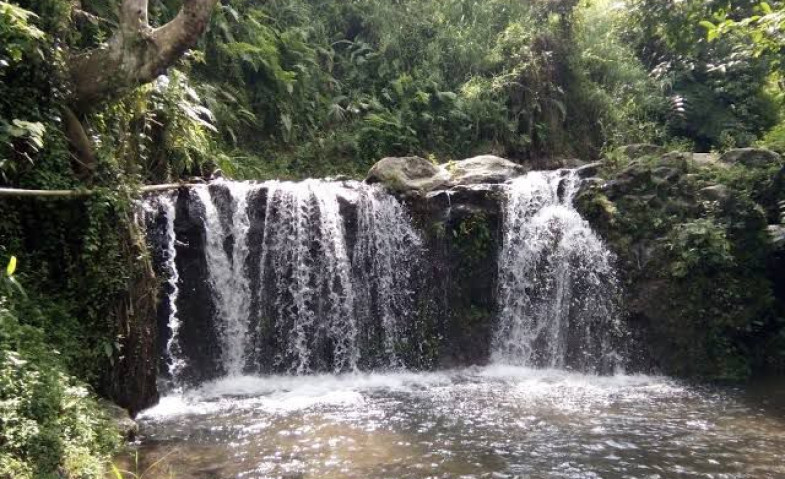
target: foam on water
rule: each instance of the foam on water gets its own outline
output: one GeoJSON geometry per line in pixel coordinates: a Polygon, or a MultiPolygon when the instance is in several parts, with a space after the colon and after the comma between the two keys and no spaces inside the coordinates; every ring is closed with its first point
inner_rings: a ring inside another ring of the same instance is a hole
{"type": "Polygon", "coordinates": [[[586,404],[606,400],[612,397],[681,394],[686,390],[673,381],[663,377],[639,375],[596,376],[551,369],[535,369],[505,365],[493,365],[488,367],[430,372],[408,372],[325,374],[306,376],[232,376],[206,383],[193,390],[173,394],[162,399],[158,405],[142,413],[141,418],[163,420],[176,416],[214,414],[222,410],[255,409],[267,411],[293,411],[326,404],[360,404],[365,394],[384,393],[421,393],[425,391],[436,391],[440,388],[461,388],[484,387],[490,384],[503,386],[521,401],[559,400],[566,408],[577,401],[586,404]]]}

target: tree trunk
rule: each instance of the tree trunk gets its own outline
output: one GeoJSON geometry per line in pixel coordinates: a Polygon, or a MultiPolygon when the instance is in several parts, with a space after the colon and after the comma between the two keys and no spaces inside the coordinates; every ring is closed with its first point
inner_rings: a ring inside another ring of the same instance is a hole
{"type": "Polygon", "coordinates": [[[168,23],[158,28],[152,28],[148,22],[148,0],[123,0],[120,10],[120,25],[106,45],[71,57],[69,64],[69,71],[72,84],[71,108],[77,113],[83,114],[91,111],[113,96],[122,94],[140,85],[151,82],[177,61],[187,50],[194,46],[206,28],[217,0],[185,0],[177,16],[168,23]]]}

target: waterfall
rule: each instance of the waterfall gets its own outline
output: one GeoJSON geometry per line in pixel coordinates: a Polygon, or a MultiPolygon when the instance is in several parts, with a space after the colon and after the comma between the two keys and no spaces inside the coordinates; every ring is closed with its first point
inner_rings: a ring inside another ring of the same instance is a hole
{"type": "Polygon", "coordinates": [[[378,186],[364,185],[359,189],[357,239],[353,255],[356,281],[359,286],[357,297],[357,311],[366,324],[379,323],[381,327],[378,333],[371,327],[366,329],[369,343],[374,343],[375,337],[380,335],[384,362],[379,365],[399,370],[404,364],[398,349],[406,340],[405,330],[406,324],[412,318],[413,306],[412,274],[417,266],[422,247],[422,241],[413,229],[411,222],[398,201],[378,186]]]}
{"type": "Polygon", "coordinates": [[[247,205],[249,194],[257,187],[248,183],[219,181],[218,185],[227,189],[231,202],[231,219],[225,227],[214,201],[210,189],[207,185],[198,185],[193,189],[204,208],[204,217],[206,244],[204,252],[209,273],[209,280],[217,312],[221,346],[221,363],[226,375],[241,375],[245,367],[250,319],[250,288],[245,266],[248,253],[247,234],[250,227],[247,205]]]}
{"type": "Polygon", "coordinates": [[[169,380],[175,385],[180,385],[180,375],[188,363],[182,353],[179,335],[181,323],[178,313],[178,307],[177,303],[180,290],[180,278],[176,263],[177,258],[175,226],[177,193],[168,192],[148,197],[137,204],[143,225],[149,221],[155,223],[162,219],[164,224],[158,244],[151,244],[151,248],[156,249],[161,259],[162,267],[161,272],[165,275],[166,281],[165,293],[167,310],[166,323],[169,333],[165,346],[164,356],[169,380]]]}
{"type": "Polygon", "coordinates": [[[176,216],[175,196],[169,194],[160,196],[161,202],[166,220],[166,270],[168,274],[167,281],[169,289],[168,301],[169,305],[168,325],[170,335],[166,343],[167,366],[170,378],[176,385],[179,381],[180,374],[186,365],[186,360],[182,357],[179,339],[179,332],[181,324],[178,314],[177,302],[179,291],[179,274],[176,264],[176,238],[174,225],[176,216]]]}
{"type": "Polygon", "coordinates": [[[358,328],[354,308],[354,290],[344,228],[338,200],[343,188],[337,184],[316,179],[300,182],[269,182],[268,187],[261,268],[262,293],[259,298],[266,317],[273,320],[278,341],[283,344],[274,360],[278,368],[300,374],[320,370],[344,371],[357,369],[359,354],[357,343],[358,328]]]}
{"type": "Polygon", "coordinates": [[[616,307],[618,288],[613,265],[613,255],[573,206],[572,202],[580,180],[571,169],[549,172],[532,172],[510,182],[504,209],[504,238],[499,260],[499,323],[493,340],[493,359],[499,362],[538,367],[571,368],[592,371],[608,371],[615,367],[618,359],[613,349],[613,343],[620,330],[616,307]]]}
{"type": "MultiPolygon", "coordinates": [[[[309,180],[299,182],[271,181],[260,183],[221,181],[191,187],[189,195],[181,191],[177,219],[172,195],[158,195],[155,236],[159,238],[159,271],[166,275],[169,310],[163,309],[159,324],[167,324],[170,333],[162,352],[175,385],[190,384],[224,374],[345,372],[372,369],[399,370],[416,364],[439,348],[440,329],[461,318],[442,317],[429,296],[435,286],[424,281],[448,281],[436,287],[451,287],[449,276],[437,277],[447,265],[429,236],[421,239],[402,203],[379,186],[352,181],[309,180]]],[[[610,252],[572,205],[579,181],[574,172],[564,170],[555,172],[532,172],[505,185],[507,196],[502,211],[504,233],[498,259],[498,322],[473,325],[472,330],[492,336],[492,360],[528,366],[607,371],[617,363],[614,351],[620,330],[616,307],[618,289],[610,252]]],[[[423,218],[438,229],[440,219],[427,213],[423,218]]]]}
{"type": "Polygon", "coordinates": [[[169,337],[163,353],[174,384],[212,377],[217,373],[234,376],[249,372],[284,372],[296,374],[354,371],[369,368],[401,369],[406,363],[405,353],[411,350],[409,333],[414,307],[413,271],[418,265],[422,244],[401,204],[380,187],[352,181],[307,180],[300,182],[270,181],[262,183],[219,181],[192,187],[178,234],[185,235],[179,241],[175,236],[175,205],[173,197],[162,194],[148,200],[155,202],[159,219],[152,231],[163,245],[159,263],[167,279],[169,337]],[[180,345],[183,336],[196,337],[214,330],[216,338],[205,336],[205,343],[196,348],[180,345]],[[190,300],[188,314],[193,317],[182,324],[176,303],[190,300]],[[200,283],[208,285],[206,298],[194,292],[200,283]],[[188,273],[177,270],[178,243],[183,264],[188,273]]]}

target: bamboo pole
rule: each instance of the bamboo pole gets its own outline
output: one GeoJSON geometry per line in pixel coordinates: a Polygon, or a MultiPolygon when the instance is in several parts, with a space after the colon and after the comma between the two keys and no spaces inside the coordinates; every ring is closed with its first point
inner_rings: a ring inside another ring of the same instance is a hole
{"type": "MultiPolygon", "coordinates": [[[[0,188],[0,197],[38,197],[61,198],[73,198],[92,196],[95,192],[91,190],[39,190],[8,188],[0,188]]],[[[182,184],[170,184],[142,186],[138,189],[142,193],[171,190],[179,188],[183,186],[190,186],[191,184],[184,183],[182,184]]]]}

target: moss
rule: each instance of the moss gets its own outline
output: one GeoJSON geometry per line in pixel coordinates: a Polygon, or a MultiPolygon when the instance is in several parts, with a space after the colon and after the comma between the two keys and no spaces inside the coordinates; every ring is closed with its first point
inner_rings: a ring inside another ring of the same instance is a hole
{"type": "Polygon", "coordinates": [[[596,188],[583,192],[576,203],[619,256],[621,268],[627,287],[631,318],[644,329],[652,358],[665,372],[682,376],[729,380],[743,379],[761,368],[767,359],[757,344],[775,344],[773,337],[779,334],[772,282],[766,276],[766,262],[770,252],[765,211],[755,201],[757,191],[749,186],[763,184],[772,171],[756,172],[744,168],[698,167],[683,155],[669,155],[625,161],[614,158],[604,164],[604,175],[611,180],[605,190],[596,188]],[[719,183],[728,186],[729,196],[719,202],[702,197],[701,188],[719,183]]]}
{"type": "Polygon", "coordinates": [[[498,218],[482,211],[467,213],[448,224],[446,232],[450,252],[449,261],[452,271],[449,295],[449,317],[445,332],[447,342],[452,349],[451,356],[461,364],[470,364],[483,361],[489,353],[494,316],[495,279],[497,271],[495,258],[498,248],[498,239],[494,232],[494,223],[498,218]]]}
{"type": "Polygon", "coordinates": [[[461,267],[466,270],[470,270],[480,262],[486,259],[493,251],[494,244],[491,232],[488,226],[487,215],[481,212],[477,212],[461,219],[452,229],[453,242],[460,254],[461,260],[461,267]]]}

